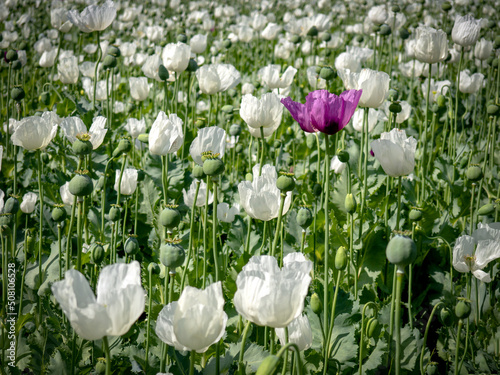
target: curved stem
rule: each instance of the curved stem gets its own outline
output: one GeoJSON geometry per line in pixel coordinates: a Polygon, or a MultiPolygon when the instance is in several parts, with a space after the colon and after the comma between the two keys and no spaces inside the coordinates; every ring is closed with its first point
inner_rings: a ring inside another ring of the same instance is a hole
{"type": "Polygon", "coordinates": [[[426,343],[431,322],[433,317],[439,306],[444,305],[444,303],[442,302],[438,302],[434,307],[429,317],[426,327],[423,340],[421,352],[420,357],[420,371],[421,375],[424,375],[425,372],[423,364],[425,349],[426,343]]]}

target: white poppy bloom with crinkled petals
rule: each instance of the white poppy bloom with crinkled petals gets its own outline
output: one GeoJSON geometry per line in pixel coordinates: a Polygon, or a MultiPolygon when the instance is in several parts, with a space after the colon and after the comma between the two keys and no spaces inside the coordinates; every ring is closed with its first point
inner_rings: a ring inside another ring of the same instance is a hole
{"type": "MultiPolygon", "coordinates": [[[[293,320],[288,326],[288,342],[292,343],[297,345],[300,352],[301,351],[306,350],[311,347],[312,343],[312,331],[309,320],[307,315],[301,315],[293,320]]],[[[284,328],[276,328],[276,333],[282,345],[286,345],[287,341],[286,333],[284,328]]]]}
{"type": "Polygon", "coordinates": [[[178,301],[172,302],[164,307],[158,316],[155,331],[160,339],[167,344],[181,351],[191,350],[200,353],[206,352],[209,347],[220,340],[224,334],[228,318],[224,310],[224,300],[220,281],[210,285],[204,290],[188,286],[183,290],[178,301]]]}
{"type": "Polygon", "coordinates": [[[481,20],[476,20],[471,14],[467,14],[469,15],[461,16],[457,15],[455,21],[452,31],[451,35],[453,42],[463,47],[471,46],[475,44],[479,38],[481,26],[480,23],[481,20]]]}
{"type": "Polygon", "coordinates": [[[68,19],[83,32],[88,33],[95,31],[103,31],[112,23],[116,16],[116,8],[113,1],[108,0],[101,6],[94,4],[87,7],[80,13],[75,10],[70,10],[67,14],[68,19]]]}
{"type": "MultiPolygon", "coordinates": [[[[261,175],[259,177],[259,163],[253,167],[253,182],[245,181],[238,184],[238,189],[240,200],[240,205],[250,217],[264,221],[268,221],[278,217],[279,211],[281,193],[276,184],[278,176],[275,168],[271,165],[267,164],[262,167],[261,175]]],[[[284,202],[283,215],[287,213],[291,203],[291,192],[288,192],[284,202]]]]}
{"type": "Polygon", "coordinates": [[[288,88],[292,83],[295,75],[297,71],[294,67],[290,66],[281,74],[281,66],[277,64],[272,64],[264,67],[259,70],[257,74],[260,81],[263,85],[265,85],[271,89],[279,88],[281,89],[288,88]]]}
{"type": "MultiPolygon", "coordinates": [[[[182,190],[184,200],[184,204],[189,207],[192,207],[194,203],[194,199],[196,194],[197,184],[196,180],[192,182],[188,190],[184,189],[182,190]]],[[[196,207],[204,207],[205,203],[207,191],[207,185],[204,181],[200,181],[200,184],[196,201],[196,207]]],[[[209,194],[208,199],[208,204],[211,204],[213,201],[213,193],[209,191],[208,194],[209,194]]]]}
{"type": "Polygon", "coordinates": [[[437,30],[431,27],[425,26],[419,26],[416,31],[416,35],[414,47],[414,54],[416,59],[422,62],[432,64],[444,61],[448,55],[448,45],[447,34],[442,30],[437,30]]]}
{"type": "Polygon", "coordinates": [[[176,114],[171,114],[167,116],[164,111],[160,111],[150,130],[149,137],[149,149],[152,154],[159,155],[165,155],[177,152],[184,142],[184,137],[182,128],[183,122],[176,114]]]}
{"type": "Polygon", "coordinates": [[[283,269],[279,268],[276,258],[272,256],[253,256],[238,275],[236,280],[237,288],[233,301],[235,308],[242,317],[260,326],[267,326],[275,328],[284,328],[301,315],[304,307],[304,300],[307,294],[311,278],[310,274],[313,264],[301,253],[290,253],[283,260],[283,269]]]}
{"type": "Polygon", "coordinates": [[[199,165],[203,167],[202,153],[207,152],[211,152],[214,154],[219,154],[221,160],[225,153],[226,141],[226,134],[225,130],[217,126],[203,128],[199,130],[196,137],[193,141],[190,146],[189,152],[194,161],[199,165]]]}
{"type": "Polygon", "coordinates": [[[222,202],[218,204],[217,209],[217,217],[219,221],[227,223],[231,223],[235,220],[235,215],[239,214],[240,210],[238,204],[236,204],[232,207],[230,207],[228,203],[222,202]]]}
{"type": "Polygon", "coordinates": [[[32,213],[34,211],[37,200],[37,196],[36,194],[32,192],[27,192],[29,193],[24,194],[20,208],[23,213],[28,214],[32,213]]]}
{"type": "Polygon", "coordinates": [[[62,128],[64,134],[68,141],[72,143],[77,140],[77,135],[88,133],[90,136],[90,141],[92,144],[94,150],[98,148],[102,143],[106,135],[108,129],[104,128],[107,120],[104,116],[97,116],[94,120],[88,132],[85,125],[81,119],[77,117],[68,117],[62,120],[60,127],[62,128]]]}
{"type": "Polygon", "coordinates": [[[130,77],[129,80],[130,94],[133,99],[137,101],[143,101],[147,99],[149,94],[149,86],[148,81],[146,77],[130,77]]]}
{"type": "Polygon", "coordinates": [[[283,110],[284,107],[280,101],[279,97],[274,93],[266,93],[259,99],[250,94],[247,94],[242,97],[240,108],[240,116],[249,127],[249,131],[253,136],[261,138],[261,127],[265,138],[271,136],[281,123],[283,110]]]}
{"type": "Polygon", "coordinates": [[[22,147],[26,150],[33,150],[44,149],[53,139],[57,131],[58,125],[50,121],[49,117],[39,116],[30,116],[22,119],[18,122],[12,135],[11,140],[13,144],[22,147]]]}
{"type": "Polygon", "coordinates": [[[338,73],[343,82],[346,89],[349,90],[355,89],[356,90],[362,90],[362,94],[359,103],[360,107],[378,108],[384,101],[388,93],[389,88],[390,78],[388,74],[384,72],[365,68],[358,73],[352,71],[348,69],[338,71],[338,73]]]}
{"type": "Polygon", "coordinates": [[[412,137],[408,138],[404,130],[401,130],[396,128],[388,132],[382,133],[380,138],[371,143],[371,147],[376,158],[378,160],[386,174],[392,177],[397,177],[407,175],[413,172],[415,165],[415,153],[417,144],[417,140],[412,137]]]}
{"type": "MultiPolygon", "coordinates": [[[[129,196],[133,194],[137,187],[138,171],[134,168],[127,168],[124,169],[120,186],[120,190],[121,194],[129,196]]],[[[116,174],[114,187],[115,191],[118,191],[118,187],[120,176],[120,170],[116,169],[116,174]]]]}
{"type": "Polygon", "coordinates": [[[97,299],[94,294],[85,276],[77,270],[72,269],[67,271],[63,280],[55,282],[51,287],[52,292],[71,324],[76,333],[81,337],[88,340],[97,340],[107,336],[121,336],[128,332],[130,328],[143,312],[145,305],[145,292],[141,285],[140,265],[136,260],[129,264],[119,263],[107,266],[102,269],[97,284],[97,299]]]}
{"type": "Polygon", "coordinates": [[[500,223],[496,223],[486,224],[479,223],[477,230],[472,233],[472,236],[466,235],[459,237],[456,241],[453,253],[453,265],[456,270],[463,273],[472,272],[476,278],[484,282],[491,282],[491,275],[482,270],[493,260],[500,258],[500,223]]]}
{"type": "Polygon", "coordinates": [[[191,53],[191,48],[189,45],[179,42],[175,43],[170,43],[165,46],[163,50],[162,55],[163,64],[168,70],[173,72],[180,73],[186,70],[188,66],[191,53]]]}

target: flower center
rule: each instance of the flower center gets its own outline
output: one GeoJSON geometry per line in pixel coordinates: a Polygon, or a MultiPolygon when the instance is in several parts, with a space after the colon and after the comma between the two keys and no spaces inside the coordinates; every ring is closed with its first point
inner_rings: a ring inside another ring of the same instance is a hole
{"type": "Polygon", "coordinates": [[[472,270],[473,265],[475,264],[476,258],[475,256],[471,255],[465,255],[464,258],[465,262],[469,268],[470,269],[472,270]]]}

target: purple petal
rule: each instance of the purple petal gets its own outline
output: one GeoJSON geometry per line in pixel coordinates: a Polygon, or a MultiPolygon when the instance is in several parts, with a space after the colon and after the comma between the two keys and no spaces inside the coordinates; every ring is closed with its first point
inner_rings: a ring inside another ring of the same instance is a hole
{"type": "Polygon", "coordinates": [[[305,104],[295,102],[289,97],[281,99],[281,103],[287,108],[294,119],[298,122],[300,126],[304,131],[312,133],[317,131],[311,124],[310,117],[305,104]]]}
{"type": "Polygon", "coordinates": [[[341,129],[347,125],[351,118],[354,113],[359,101],[362,94],[362,90],[348,90],[339,95],[344,100],[345,104],[343,116],[341,123],[341,129]]]}

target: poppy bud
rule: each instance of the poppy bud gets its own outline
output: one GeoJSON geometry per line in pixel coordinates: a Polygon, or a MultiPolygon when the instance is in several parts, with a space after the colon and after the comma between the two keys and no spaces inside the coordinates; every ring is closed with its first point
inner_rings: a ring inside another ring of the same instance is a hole
{"type": "Polygon", "coordinates": [[[107,51],[106,51],[108,55],[110,55],[116,58],[120,57],[121,55],[121,53],[120,49],[116,46],[114,45],[110,45],[112,46],[108,46],[107,51]]]}
{"type": "Polygon", "coordinates": [[[422,212],[421,210],[417,208],[414,208],[410,211],[409,216],[410,220],[415,221],[420,221],[422,218],[422,212]]]}
{"type": "Polygon", "coordinates": [[[95,264],[100,264],[104,260],[105,254],[103,246],[99,243],[95,243],[91,246],[90,251],[91,261],[95,264]]]}
{"type": "Polygon", "coordinates": [[[186,69],[187,72],[191,72],[192,73],[197,71],[198,70],[198,66],[197,61],[191,58],[188,63],[188,65],[186,69]]]}
{"type": "Polygon", "coordinates": [[[41,100],[44,105],[48,106],[50,103],[50,98],[51,100],[50,93],[48,92],[43,92],[41,95],[41,100]]]}
{"type": "Polygon", "coordinates": [[[390,26],[386,24],[382,24],[380,27],[380,35],[385,36],[386,36],[390,35],[392,31],[390,26]]]}
{"type": "Polygon", "coordinates": [[[401,39],[405,40],[409,38],[410,34],[406,28],[401,28],[399,31],[399,35],[401,38],[401,39]]]}
{"type": "Polygon", "coordinates": [[[441,4],[441,6],[442,10],[446,12],[450,11],[452,7],[452,6],[449,1],[446,1],[441,4]]]}
{"type": "Polygon", "coordinates": [[[319,315],[322,311],[322,303],[317,293],[315,293],[311,296],[310,305],[312,310],[315,314],[319,315]]]}
{"type": "Polygon", "coordinates": [[[477,165],[473,165],[469,167],[466,172],[466,176],[468,180],[474,182],[478,181],[482,179],[483,175],[481,168],[477,165]]]}
{"type": "Polygon", "coordinates": [[[270,375],[274,374],[278,366],[281,358],[275,355],[270,355],[263,360],[257,370],[256,375],[270,375]]]}
{"type": "Polygon", "coordinates": [[[51,216],[53,221],[57,223],[59,223],[65,220],[67,215],[66,210],[65,210],[63,205],[55,205],[52,211],[51,216]]]}
{"type": "Polygon", "coordinates": [[[131,141],[128,138],[124,138],[119,141],[118,145],[113,152],[112,156],[115,158],[120,156],[123,154],[127,153],[132,149],[132,145],[131,141]]]}
{"type": "Polygon", "coordinates": [[[182,43],[186,43],[187,41],[187,36],[184,34],[181,34],[177,35],[177,41],[182,43]]]}
{"type": "Polygon", "coordinates": [[[147,133],[141,133],[143,134],[139,134],[137,138],[140,142],[144,143],[148,143],[149,141],[149,134],[147,133]]]}
{"type": "Polygon", "coordinates": [[[371,338],[375,336],[378,328],[379,328],[379,323],[377,319],[378,318],[373,317],[369,319],[366,324],[366,333],[367,337],[371,338]]]}
{"type": "Polygon", "coordinates": [[[310,210],[306,207],[301,207],[298,212],[296,219],[298,224],[301,228],[305,230],[306,229],[312,224],[313,220],[312,214],[310,210]]]}
{"type": "Polygon", "coordinates": [[[343,150],[337,152],[337,156],[340,162],[345,163],[347,163],[349,161],[350,157],[349,153],[347,151],[343,150]]]}
{"type": "Polygon", "coordinates": [[[162,64],[160,64],[158,72],[159,77],[161,81],[166,81],[169,77],[169,73],[165,66],[162,64]]]}
{"type": "Polygon", "coordinates": [[[328,80],[326,81],[332,80],[336,78],[337,74],[334,69],[333,69],[330,67],[322,67],[320,71],[320,77],[323,79],[328,80]]]}
{"type": "Polygon", "coordinates": [[[345,200],[345,207],[346,211],[350,214],[352,214],[356,212],[357,204],[356,200],[352,193],[350,193],[346,195],[345,200]]]}
{"type": "Polygon", "coordinates": [[[467,319],[469,316],[471,312],[471,307],[470,302],[463,300],[461,300],[456,304],[455,309],[455,315],[456,315],[458,319],[467,319]]]}
{"type": "Polygon", "coordinates": [[[293,174],[281,172],[279,177],[278,177],[276,185],[281,192],[286,192],[291,191],[294,189],[295,185],[295,181],[293,177],[293,174]]]}
{"type": "Polygon", "coordinates": [[[12,50],[8,50],[5,56],[5,57],[8,61],[9,62],[13,62],[13,61],[18,59],[18,56],[17,51],[10,49],[12,50]]]}
{"type": "Polygon", "coordinates": [[[229,133],[232,136],[237,136],[241,134],[242,129],[240,125],[238,124],[234,124],[230,126],[229,133]]]}
{"type": "Polygon", "coordinates": [[[449,309],[445,307],[446,308],[441,309],[440,314],[440,319],[443,325],[447,327],[451,326],[453,323],[453,317],[449,309]]]}
{"type": "Polygon", "coordinates": [[[4,213],[16,214],[19,210],[20,206],[19,201],[16,196],[12,196],[8,198],[4,205],[3,212],[4,210],[4,213]]]}
{"type": "Polygon", "coordinates": [[[112,222],[117,222],[120,218],[121,214],[119,206],[113,205],[110,209],[109,213],[109,217],[112,222]]]}
{"type": "Polygon", "coordinates": [[[307,35],[307,36],[314,37],[318,36],[318,30],[316,26],[313,26],[308,30],[307,35]]]}
{"type": "Polygon", "coordinates": [[[103,65],[102,65],[104,69],[109,69],[113,68],[117,66],[117,58],[111,55],[106,55],[103,61],[103,65]]]}
{"type": "Polygon", "coordinates": [[[301,41],[301,37],[298,35],[292,35],[290,39],[290,42],[294,44],[300,43],[301,41]]]}
{"type": "Polygon", "coordinates": [[[12,99],[18,102],[19,102],[25,97],[25,93],[22,87],[14,87],[11,91],[11,95],[12,99]]]}
{"type": "Polygon", "coordinates": [[[339,247],[336,253],[335,260],[335,268],[340,271],[345,269],[348,260],[345,247],[341,246],[342,247],[339,247]]]}
{"type": "Polygon", "coordinates": [[[157,263],[153,262],[151,262],[148,266],[148,272],[151,272],[153,274],[157,274],[157,276],[160,272],[160,268],[157,263]]]}

